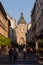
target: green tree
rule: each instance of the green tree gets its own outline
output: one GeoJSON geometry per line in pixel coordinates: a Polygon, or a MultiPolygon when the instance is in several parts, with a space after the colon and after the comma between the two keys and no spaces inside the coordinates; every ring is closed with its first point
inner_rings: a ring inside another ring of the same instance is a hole
{"type": "Polygon", "coordinates": [[[10,39],[5,37],[1,35],[0,36],[0,46],[4,45],[5,46],[11,46],[11,40],[10,39]]]}
{"type": "Polygon", "coordinates": [[[43,45],[43,39],[42,37],[41,42],[43,45]]]}

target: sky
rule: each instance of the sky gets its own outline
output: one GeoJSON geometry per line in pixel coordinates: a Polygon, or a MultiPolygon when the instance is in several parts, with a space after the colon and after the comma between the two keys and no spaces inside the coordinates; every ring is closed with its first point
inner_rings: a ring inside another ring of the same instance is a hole
{"type": "Polygon", "coordinates": [[[21,12],[23,12],[23,15],[27,23],[29,23],[31,20],[31,12],[33,8],[35,0],[0,0],[1,1],[6,12],[8,14],[14,19],[17,21],[19,20],[21,12]]]}

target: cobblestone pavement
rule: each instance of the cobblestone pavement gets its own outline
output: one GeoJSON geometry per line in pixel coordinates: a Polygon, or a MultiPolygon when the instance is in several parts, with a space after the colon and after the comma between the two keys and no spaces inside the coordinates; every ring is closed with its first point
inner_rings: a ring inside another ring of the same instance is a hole
{"type": "Polygon", "coordinates": [[[31,56],[27,57],[26,55],[26,59],[20,58],[19,58],[14,61],[12,60],[13,61],[9,61],[9,59],[7,55],[1,55],[0,58],[0,65],[42,65],[40,64],[39,64],[35,57],[33,56],[31,56]]]}

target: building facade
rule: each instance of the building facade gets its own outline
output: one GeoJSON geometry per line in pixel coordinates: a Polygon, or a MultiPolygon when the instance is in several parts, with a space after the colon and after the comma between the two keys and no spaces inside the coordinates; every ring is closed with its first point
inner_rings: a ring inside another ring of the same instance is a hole
{"type": "Polygon", "coordinates": [[[16,31],[15,33],[16,22],[13,18],[12,20],[12,16],[11,18],[8,14],[7,17],[10,22],[9,33],[9,38],[13,41],[11,42],[16,42],[16,31]]]}
{"type": "Polygon", "coordinates": [[[35,41],[36,43],[36,50],[38,50],[39,45],[41,37],[42,39],[43,37],[43,0],[35,0],[35,3],[32,11],[31,18],[32,23],[31,30],[31,37],[32,41],[35,41]]]}
{"type": "Polygon", "coordinates": [[[34,5],[31,15],[31,25],[32,23],[31,28],[31,40],[34,41],[36,40],[36,3],[34,3],[34,5]]]}
{"type": "Polygon", "coordinates": [[[26,37],[26,43],[28,44],[31,40],[31,22],[27,24],[27,28],[26,37]]]}
{"type": "Polygon", "coordinates": [[[43,0],[36,0],[36,33],[38,37],[42,32],[43,30],[43,0]]]}
{"type": "Polygon", "coordinates": [[[0,1],[0,35],[3,35],[4,37],[8,37],[8,21],[5,10],[4,9],[0,1]]]}
{"type": "Polygon", "coordinates": [[[16,30],[17,42],[19,45],[26,45],[26,38],[27,26],[26,22],[23,16],[23,13],[21,13],[20,18],[16,27],[16,30]]]}

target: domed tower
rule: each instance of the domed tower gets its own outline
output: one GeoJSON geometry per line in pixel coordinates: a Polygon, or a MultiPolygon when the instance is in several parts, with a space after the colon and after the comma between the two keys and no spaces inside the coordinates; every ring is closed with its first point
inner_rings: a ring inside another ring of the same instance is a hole
{"type": "Polygon", "coordinates": [[[26,24],[26,22],[24,18],[23,13],[21,13],[20,18],[18,22],[18,24],[26,24]]]}
{"type": "Polygon", "coordinates": [[[26,45],[26,35],[25,35],[27,31],[27,25],[23,15],[23,13],[21,13],[20,18],[18,22],[16,30],[17,42],[19,45],[26,45]]]}

